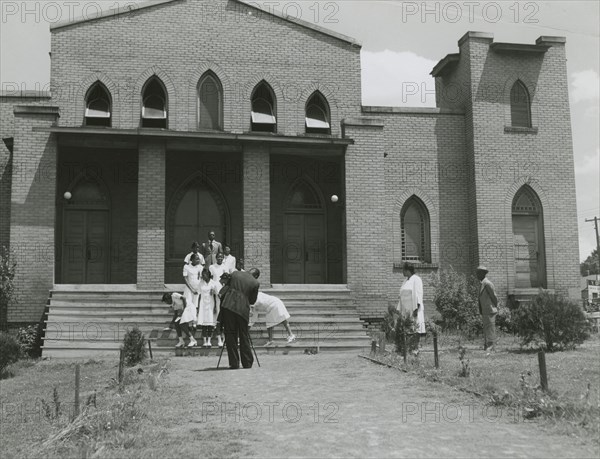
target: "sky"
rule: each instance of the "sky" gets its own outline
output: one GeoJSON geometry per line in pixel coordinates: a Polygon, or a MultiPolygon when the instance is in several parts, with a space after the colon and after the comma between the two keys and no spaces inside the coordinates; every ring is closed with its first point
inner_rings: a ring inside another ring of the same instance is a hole
{"type": "MultiPolygon", "coordinates": [[[[248,2],[267,9],[274,8],[292,16],[355,38],[362,44],[362,105],[435,107],[434,81],[429,74],[434,65],[447,54],[458,52],[457,40],[468,31],[493,32],[495,41],[533,44],[540,35],[566,36],[567,61],[577,195],[580,259],[585,259],[596,246],[594,224],[584,221],[600,214],[599,128],[600,124],[599,80],[600,38],[600,1],[590,1],[410,1],[342,0],[332,1],[292,1],[248,2]]],[[[50,74],[50,41],[49,24],[79,16],[93,17],[99,9],[108,9],[119,4],[134,7],[140,0],[118,1],[111,0],[81,1],[26,1],[0,0],[0,87],[5,90],[23,89],[32,90],[48,89],[50,74]]]]}

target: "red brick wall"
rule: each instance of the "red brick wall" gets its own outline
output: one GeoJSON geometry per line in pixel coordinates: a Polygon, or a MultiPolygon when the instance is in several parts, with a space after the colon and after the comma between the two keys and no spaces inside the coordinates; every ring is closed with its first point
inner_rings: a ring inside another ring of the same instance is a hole
{"type": "Polygon", "coordinates": [[[376,120],[375,124],[358,120],[348,120],[345,129],[346,136],[355,139],[355,144],[348,147],[346,154],[345,169],[346,182],[345,199],[347,234],[347,282],[350,289],[356,292],[356,302],[359,313],[365,317],[374,313],[380,315],[387,306],[388,279],[390,272],[389,265],[381,261],[389,249],[385,236],[386,218],[385,179],[384,175],[385,165],[384,157],[385,139],[383,132],[382,120],[376,120]]]}
{"type": "MultiPolygon", "coordinates": [[[[428,278],[439,267],[452,267],[460,272],[468,272],[470,266],[469,221],[464,132],[464,116],[459,112],[440,113],[438,109],[419,110],[364,107],[365,115],[384,125],[383,130],[361,157],[356,154],[356,145],[350,147],[346,159],[346,178],[354,177],[354,181],[347,183],[348,201],[349,284],[359,283],[358,291],[374,295],[366,300],[359,300],[361,313],[366,316],[381,316],[387,305],[398,301],[398,291],[404,279],[400,268],[393,267],[402,263],[400,214],[404,203],[415,194],[425,205],[429,213],[430,223],[432,265],[416,269],[424,282],[425,305],[428,315],[435,310],[432,302],[433,294],[428,278]],[[361,254],[362,263],[355,263],[350,247],[357,245],[360,250],[374,252],[361,254]],[[364,173],[367,166],[373,176],[364,173]]],[[[353,136],[355,130],[347,130],[347,135],[353,136]]],[[[361,133],[358,137],[362,140],[365,134],[361,133]]]]}
{"type": "Polygon", "coordinates": [[[254,86],[264,78],[273,88],[277,98],[278,131],[287,134],[304,133],[306,101],[315,90],[320,89],[330,103],[332,134],[339,135],[341,117],[359,113],[361,100],[360,67],[360,48],[341,40],[264,13],[258,15],[255,9],[227,0],[182,0],[139,10],[133,17],[115,16],[52,30],[52,62],[51,91],[61,107],[60,126],[77,126],[83,123],[86,90],[99,78],[112,93],[114,118],[112,127],[135,128],[140,124],[140,94],[145,81],[156,72],[168,90],[169,128],[177,130],[197,130],[197,84],[202,74],[209,68],[220,78],[224,92],[224,127],[226,131],[242,132],[250,130],[250,96],[254,86]]]}
{"type": "Polygon", "coordinates": [[[137,284],[139,289],[157,289],[161,290],[164,288],[165,248],[165,189],[166,163],[165,146],[163,142],[155,140],[141,140],[139,150],[138,195],[137,272],[137,284]]]}
{"type": "Polygon", "coordinates": [[[474,84],[471,98],[474,177],[477,216],[478,262],[488,265],[491,278],[502,293],[514,288],[514,257],[512,241],[512,227],[511,204],[515,194],[523,184],[529,184],[538,195],[543,205],[547,279],[547,287],[574,296],[578,285],[578,242],[574,171],[565,52],[564,43],[553,43],[546,53],[498,53],[489,49],[489,40],[471,39],[463,51],[468,54],[474,84]],[[518,78],[526,84],[532,98],[532,123],[537,132],[505,132],[505,126],[510,126],[510,89],[518,78]]]}
{"type": "Polygon", "coordinates": [[[34,109],[25,108],[15,115],[13,170],[11,189],[10,238],[10,246],[17,258],[17,270],[15,278],[15,287],[17,294],[17,303],[8,306],[8,322],[25,322],[39,320],[54,280],[54,243],[56,168],[56,138],[47,132],[32,132],[33,128],[49,127],[56,120],[56,114],[50,110],[36,114],[34,109]]]}
{"type": "Polygon", "coordinates": [[[244,148],[243,159],[243,218],[244,252],[245,270],[256,266],[261,272],[260,281],[262,286],[270,286],[271,280],[270,245],[271,237],[270,232],[271,228],[270,219],[270,196],[269,173],[270,156],[267,148],[259,145],[248,145],[244,148]]]}
{"type": "Polygon", "coordinates": [[[9,243],[10,227],[10,216],[12,177],[12,157],[3,139],[14,138],[15,134],[15,125],[14,106],[23,104],[32,105],[47,105],[49,101],[49,96],[45,93],[23,94],[19,92],[2,91],[0,94],[0,246],[8,247],[9,243]]]}

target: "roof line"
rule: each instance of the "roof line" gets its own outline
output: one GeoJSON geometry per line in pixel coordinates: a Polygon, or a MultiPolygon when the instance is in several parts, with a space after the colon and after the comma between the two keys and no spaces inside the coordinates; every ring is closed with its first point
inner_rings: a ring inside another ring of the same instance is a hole
{"type": "Polygon", "coordinates": [[[289,15],[285,15],[281,12],[273,8],[271,9],[265,10],[261,8],[256,4],[249,3],[247,0],[233,0],[236,2],[259,11],[298,25],[302,27],[310,29],[345,42],[358,47],[362,47],[362,43],[351,37],[311,23],[307,21],[293,17],[289,15]]]}
{"type": "Polygon", "coordinates": [[[80,23],[88,22],[104,18],[117,16],[124,14],[132,14],[141,9],[147,8],[181,0],[146,0],[139,3],[131,3],[102,11],[98,14],[91,17],[91,15],[87,17],[84,15],[74,18],[59,21],[49,27],[51,31],[80,23]]]}
{"type": "MultiPolygon", "coordinates": [[[[146,0],[140,3],[126,5],[108,9],[92,17],[80,16],[75,18],[59,21],[49,27],[51,31],[70,26],[75,24],[88,22],[104,18],[112,17],[125,14],[132,14],[142,9],[174,2],[179,0],[146,0]]],[[[358,47],[362,47],[362,44],[355,39],[309,22],[289,15],[285,15],[277,10],[273,9],[263,9],[257,4],[253,4],[249,3],[245,0],[232,0],[245,6],[281,19],[288,22],[304,27],[345,42],[358,47]]]]}

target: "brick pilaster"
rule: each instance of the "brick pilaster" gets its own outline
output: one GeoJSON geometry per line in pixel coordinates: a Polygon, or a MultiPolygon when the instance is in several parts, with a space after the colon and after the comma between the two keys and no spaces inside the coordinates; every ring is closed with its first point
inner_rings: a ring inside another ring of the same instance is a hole
{"type": "Polygon", "coordinates": [[[252,267],[260,268],[261,274],[260,280],[262,287],[271,286],[270,241],[270,187],[269,178],[270,156],[268,147],[257,145],[246,145],[244,149],[243,166],[244,170],[243,179],[243,199],[244,217],[243,221],[244,227],[244,257],[246,270],[252,267]]]}
{"type": "Polygon", "coordinates": [[[10,247],[16,259],[17,269],[14,281],[17,302],[9,305],[7,313],[8,322],[35,322],[39,320],[54,282],[55,248],[55,197],[56,191],[57,151],[56,138],[50,133],[33,131],[34,128],[50,127],[55,122],[58,115],[58,107],[15,106],[14,110],[15,120],[15,127],[11,191],[10,226],[10,247]],[[35,274],[31,271],[35,266],[35,274]]]}
{"type": "Polygon", "coordinates": [[[165,248],[165,194],[166,156],[164,143],[154,140],[149,141],[141,140],[139,150],[138,183],[138,218],[137,285],[139,289],[164,289],[165,248]]]}

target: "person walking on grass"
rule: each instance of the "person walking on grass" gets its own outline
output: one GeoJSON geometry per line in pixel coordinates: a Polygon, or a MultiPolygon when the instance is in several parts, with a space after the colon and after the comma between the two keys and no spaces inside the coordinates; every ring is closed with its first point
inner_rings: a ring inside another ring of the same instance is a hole
{"type": "Polygon", "coordinates": [[[484,339],[484,350],[487,350],[487,355],[496,351],[495,345],[496,341],[495,321],[498,311],[498,301],[494,285],[486,276],[489,271],[485,266],[480,265],[476,270],[476,276],[481,284],[479,294],[479,311],[482,316],[484,339]]]}

